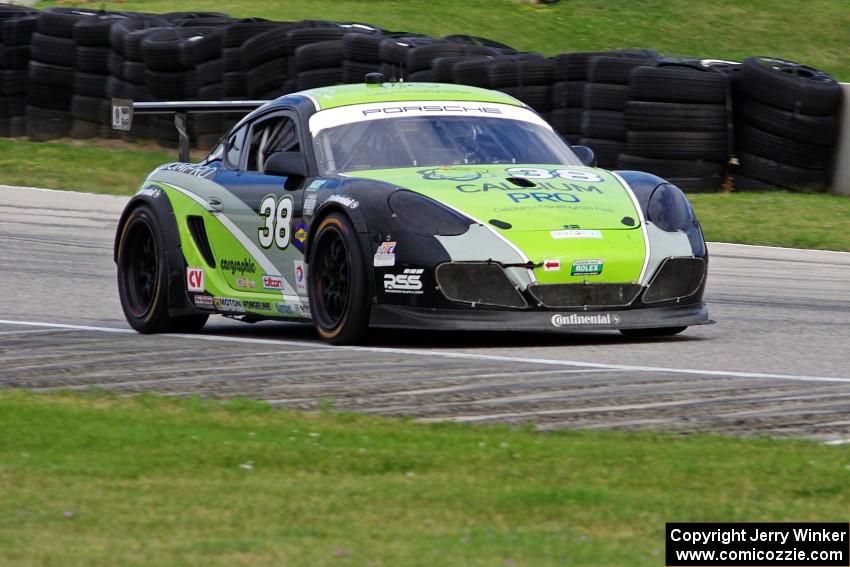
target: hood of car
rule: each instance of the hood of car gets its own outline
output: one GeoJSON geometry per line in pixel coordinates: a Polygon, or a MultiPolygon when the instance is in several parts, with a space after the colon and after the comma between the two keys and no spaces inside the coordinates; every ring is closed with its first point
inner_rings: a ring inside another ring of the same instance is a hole
{"type": "Polygon", "coordinates": [[[494,165],[391,169],[351,172],[350,176],[383,181],[428,197],[460,212],[498,233],[537,266],[534,270],[536,280],[541,283],[618,282],[637,282],[647,253],[638,210],[629,191],[619,179],[606,170],[582,166],[498,164],[494,165]]]}
{"type": "Polygon", "coordinates": [[[351,172],[349,176],[383,181],[424,195],[448,206],[479,222],[516,231],[589,230],[628,230],[640,227],[639,214],[628,191],[612,173],[601,169],[579,166],[498,164],[494,165],[460,165],[440,167],[387,169],[351,172]]]}

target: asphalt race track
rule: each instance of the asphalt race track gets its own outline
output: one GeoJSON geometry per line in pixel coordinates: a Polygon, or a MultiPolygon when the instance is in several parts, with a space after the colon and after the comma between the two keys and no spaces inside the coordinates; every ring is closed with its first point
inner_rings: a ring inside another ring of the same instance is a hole
{"type": "Polygon", "coordinates": [[[638,341],[607,332],[566,335],[487,333],[381,333],[366,347],[330,347],[318,341],[309,325],[266,323],[250,325],[214,317],[201,335],[142,336],[129,330],[118,304],[112,250],[114,228],[126,198],[0,186],[0,385],[43,391],[98,388],[122,392],[153,391],[169,395],[254,396],[284,407],[308,409],[330,405],[335,409],[481,423],[535,423],[540,429],[581,428],[641,429],[805,436],[835,443],[850,441],[850,254],[713,244],[707,297],[716,325],[692,328],[682,335],[664,340],[638,341]]]}

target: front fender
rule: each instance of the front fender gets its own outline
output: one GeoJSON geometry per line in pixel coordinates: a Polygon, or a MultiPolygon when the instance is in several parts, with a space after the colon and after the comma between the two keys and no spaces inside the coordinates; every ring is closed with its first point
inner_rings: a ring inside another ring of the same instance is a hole
{"type": "Polygon", "coordinates": [[[691,220],[679,228],[687,237],[690,243],[693,255],[707,260],[708,254],[701,228],[686,195],[675,185],[655,175],[638,171],[615,171],[630,187],[640,206],[644,217],[649,222],[655,224],[650,205],[653,195],[663,185],[671,186],[680,194],[691,214],[691,220]]]}
{"type": "Polygon", "coordinates": [[[156,216],[162,231],[167,269],[167,293],[169,314],[175,316],[199,313],[189,301],[185,287],[185,277],[186,267],[183,255],[180,237],[174,212],[166,193],[154,184],[148,184],[135,195],[130,200],[122,212],[116,232],[114,244],[113,259],[117,263],[121,239],[128,218],[132,211],[141,206],[147,206],[156,216]]]}
{"type": "MultiPolygon", "coordinates": [[[[316,207],[303,211],[306,218],[310,212],[309,223],[311,233],[327,215],[337,211],[349,219],[359,236],[359,241],[369,277],[372,302],[412,305],[432,305],[435,299],[434,293],[435,283],[433,272],[438,264],[451,260],[448,252],[434,235],[413,231],[393,212],[389,202],[392,195],[405,189],[389,183],[364,179],[347,179],[340,182],[330,182],[313,191],[316,207]],[[421,277],[423,284],[422,293],[399,294],[385,294],[383,283],[388,274],[403,274],[405,269],[420,269],[424,272],[421,277]],[[395,243],[392,264],[377,261],[376,254],[384,243],[395,243]]],[[[309,259],[312,241],[308,238],[305,255],[309,259]]],[[[309,189],[305,202],[311,197],[309,189]]]]}

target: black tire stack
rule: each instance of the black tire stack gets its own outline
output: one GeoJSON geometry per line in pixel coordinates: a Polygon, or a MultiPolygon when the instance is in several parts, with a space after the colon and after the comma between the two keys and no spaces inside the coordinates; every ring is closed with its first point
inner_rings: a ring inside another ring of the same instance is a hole
{"type": "Polygon", "coordinates": [[[31,39],[31,59],[29,64],[28,79],[27,131],[31,140],[40,141],[66,137],[71,133],[71,104],[74,93],[74,84],[77,60],[77,44],[73,37],[75,25],[83,19],[96,17],[97,11],[72,8],[49,8],[39,13],[36,23],[36,30],[31,39]]]}
{"type": "MultiPolygon", "coordinates": [[[[145,66],[146,85],[155,100],[188,100],[197,99],[200,85],[201,70],[206,69],[205,64],[217,61],[219,65],[208,72],[216,78],[221,77],[222,28],[218,27],[189,27],[160,29],[146,34],[140,45],[145,66]]],[[[189,126],[192,138],[198,140],[200,136],[209,135],[216,138],[222,127],[221,117],[216,115],[202,115],[192,116],[189,126]]],[[[176,134],[172,117],[157,117],[153,122],[154,134],[156,138],[165,138],[174,141],[176,134]]]]}
{"type": "Polygon", "coordinates": [[[114,132],[110,127],[110,100],[107,95],[107,87],[110,76],[109,59],[112,51],[110,37],[112,25],[127,18],[126,14],[104,12],[91,17],[81,18],[74,24],[73,38],[77,45],[76,54],[76,71],[74,75],[74,92],[71,102],[71,112],[72,120],[70,136],[76,138],[112,137],[114,132]]]}
{"type": "Polygon", "coordinates": [[[432,66],[435,60],[448,57],[463,57],[471,54],[478,55],[492,54],[491,50],[468,46],[458,42],[439,41],[413,48],[408,52],[406,65],[408,81],[427,82],[435,82],[436,76],[432,66]]]}
{"type": "Polygon", "coordinates": [[[530,106],[548,120],[548,114],[552,107],[552,98],[553,66],[551,60],[547,59],[536,53],[524,53],[522,54],[495,57],[488,63],[488,80],[491,88],[508,94],[530,106]]]}
{"type": "Polygon", "coordinates": [[[466,48],[461,54],[436,57],[431,62],[430,71],[434,81],[444,83],[462,84],[484,88],[491,88],[489,66],[500,57],[508,57],[520,55],[514,48],[491,40],[474,36],[453,35],[445,37],[446,41],[462,45],[466,48]]]}
{"type": "Polygon", "coordinates": [[[31,36],[35,32],[37,20],[37,12],[17,6],[0,5],[0,136],[9,136],[16,137],[26,135],[26,105],[31,36]]]}
{"type": "Polygon", "coordinates": [[[735,78],[735,153],[738,161],[733,182],[736,190],[757,190],[769,187],[781,187],[804,191],[823,191],[829,185],[834,142],[838,131],[841,96],[840,86],[831,76],[819,70],[786,60],[763,57],[751,57],[744,61],[735,78]]]}
{"type": "Polygon", "coordinates": [[[655,55],[650,53],[614,53],[589,57],[587,80],[583,90],[582,137],[578,143],[591,147],[595,153],[600,167],[610,168],[615,166],[618,156],[625,151],[626,141],[625,110],[630,97],[629,79],[631,71],[637,67],[655,64],[655,55]]]}
{"type": "Polygon", "coordinates": [[[514,55],[516,51],[511,48],[486,39],[469,36],[450,36],[442,40],[431,44],[414,48],[408,53],[407,66],[409,72],[407,80],[412,81],[451,83],[455,83],[455,65],[462,62],[475,61],[486,61],[479,71],[479,75],[487,75],[483,80],[486,84],[490,84],[489,65],[501,57],[514,55]]]}
{"type": "Polygon", "coordinates": [[[486,48],[498,54],[506,55],[517,54],[518,50],[508,45],[484,37],[461,34],[453,34],[443,37],[444,40],[456,43],[460,43],[469,46],[476,46],[482,48],[486,48]]]}
{"type": "MultiPolygon", "coordinates": [[[[281,23],[255,35],[243,43],[241,50],[244,93],[247,99],[259,99],[268,98],[282,92],[283,86],[288,77],[288,32],[296,28],[298,24],[281,23]]],[[[234,81],[236,75],[225,77],[225,88],[227,92],[233,92],[236,88],[234,81]]]]}
{"type": "Polygon", "coordinates": [[[604,54],[604,52],[592,53],[567,53],[558,55],[552,58],[553,70],[552,101],[552,110],[550,114],[550,123],[570,144],[578,144],[582,136],[583,92],[587,80],[589,61],[589,57],[604,54]]]}
{"type": "Polygon", "coordinates": [[[344,44],[342,39],[317,42],[303,45],[295,49],[290,64],[290,76],[296,76],[296,89],[301,90],[341,83],[343,79],[344,44]]]}
{"type": "Polygon", "coordinates": [[[382,72],[380,53],[380,44],[387,37],[377,34],[349,33],[343,37],[343,48],[342,79],[344,83],[353,83],[362,82],[366,74],[376,72],[382,72]]]}
{"type": "Polygon", "coordinates": [[[703,66],[696,60],[689,64],[680,64],[637,67],[631,74],[631,101],[626,104],[627,151],[618,158],[616,166],[620,169],[638,170],[656,174],[675,184],[685,191],[716,191],[722,183],[729,154],[730,114],[730,98],[729,81],[726,75],[710,67],[703,66]]]}
{"type": "Polygon", "coordinates": [[[394,34],[383,39],[379,47],[379,57],[381,61],[381,68],[386,81],[407,80],[410,73],[408,66],[408,53],[415,49],[435,43],[440,40],[427,36],[410,34],[410,35],[394,34]]]}
{"type": "MultiPolygon", "coordinates": [[[[110,78],[107,83],[107,99],[118,98],[142,102],[155,100],[146,83],[146,67],[143,59],[142,42],[146,36],[159,30],[168,28],[169,22],[162,17],[145,15],[134,15],[112,25],[110,31],[110,42],[112,50],[109,57],[110,78]]],[[[151,138],[155,136],[152,129],[153,117],[141,115],[134,118],[133,130],[125,135],[128,139],[151,138]]],[[[170,140],[177,140],[172,126],[166,138],[170,140]]]]}
{"type": "MultiPolygon", "coordinates": [[[[485,88],[490,88],[489,66],[495,57],[490,56],[483,56],[479,57],[472,57],[457,61],[452,64],[452,82],[456,84],[460,84],[485,88]]],[[[435,75],[439,73],[439,69],[442,64],[438,60],[435,63],[435,75]]]]}
{"type": "Polygon", "coordinates": [[[325,25],[321,27],[296,29],[288,32],[288,54],[290,58],[290,79],[294,81],[285,87],[281,94],[289,92],[332,85],[341,83],[343,78],[343,39],[345,35],[352,32],[352,28],[336,25],[325,25]]]}
{"type": "MultiPolygon", "coordinates": [[[[282,23],[248,40],[242,47],[242,62],[245,75],[245,85],[248,98],[257,99],[271,99],[296,90],[297,74],[292,71],[294,52],[298,47],[321,41],[340,40],[346,34],[346,29],[333,22],[321,21],[306,21],[293,23],[282,23]]],[[[342,65],[341,59],[335,66],[340,70],[342,65]]],[[[311,79],[309,74],[305,80],[311,79]]]]}
{"type": "Polygon", "coordinates": [[[222,40],[222,75],[221,94],[216,98],[235,100],[248,98],[246,86],[245,69],[243,65],[243,48],[244,44],[259,34],[266,32],[280,24],[255,17],[236,21],[225,28],[222,40]]]}

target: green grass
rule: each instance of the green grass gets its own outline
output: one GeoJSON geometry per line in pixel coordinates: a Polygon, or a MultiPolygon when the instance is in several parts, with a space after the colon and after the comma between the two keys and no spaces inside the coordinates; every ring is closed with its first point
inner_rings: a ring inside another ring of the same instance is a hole
{"type": "Polygon", "coordinates": [[[407,421],[324,413],[310,414],[275,411],[263,403],[91,395],[39,395],[6,390],[0,394],[0,565],[142,565],[433,566],[662,565],[663,535],[665,521],[846,521],[850,496],[850,448],[790,440],[588,432],[544,434],[506,428],[416,424],[407,421]]]}
{"type": "Polygon", "coordinates": [[[0,139],[0,184],[15,185],[129,195],[135,192],[152,169],[163,163],[176,160],[176,151],[163,149],[151,144],[137,146],[114,141],[77,141],[35,142],[18,139],[0,139]]]}
{"type": "Polygon", "coordinates": [[[847,228],[850,217],[850,197],[822,194],[798,194],[786,192],[766,192],[762,193],[729,193],[689,195],[703,228],[706,238],[712,241],[804,248],[850,251],[850,232],[847,228]]]}
{"type": "MultiPolygon", "coordinates": [[[[845,0],[718,0],[707,2],[688,0],[563,0],[558,4],[545,6],[518,0],[282,0],[259,3],[255,0],[127,0],[122,2],[99,1],[96,5],[118,10],[165,12],[180,10],[203,10],[222,11],[235,16],[260,16],[275,20],[324,19],[365,22],[393,30],[403,30],[440,36],[457,33],[482,35],[522,49],[552,54],[580,50],[601,50],[626,47],[652,47],[669,54],[735,59],[753,55],[770,55],[804,62],[835,74],[839,79],[850,80],[850,60],[847,56],[847,31],[850,27],[850,13],[845,0]]],[[[85,2],[61,2],[62,5],[93,5],[85,2]]],[[[56,2],[39,2],[38,7],[60,4],[56,2]]]]}

